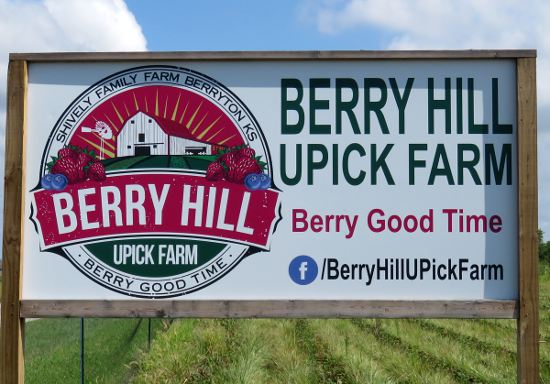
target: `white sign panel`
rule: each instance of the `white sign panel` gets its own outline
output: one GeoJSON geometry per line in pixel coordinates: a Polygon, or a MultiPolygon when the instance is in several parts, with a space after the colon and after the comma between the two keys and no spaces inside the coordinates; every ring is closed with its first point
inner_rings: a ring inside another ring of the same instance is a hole
{"type": "Polygon", "coordinates": [[[81,299],[170,298],[181,300],[295,300],[356,299],[441,300],[517,299],[517,146],[515,61],[509,60],[384,61],[184,62],[102,63],[31,63],[29,67],[27,140],[26,147],[23,300],[81,299]]]}

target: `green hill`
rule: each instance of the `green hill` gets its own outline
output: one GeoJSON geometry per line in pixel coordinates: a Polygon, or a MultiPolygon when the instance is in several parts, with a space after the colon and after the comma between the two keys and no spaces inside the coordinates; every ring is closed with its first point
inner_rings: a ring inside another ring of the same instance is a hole
{"type": "Polygon", "coordinates": [[[212,155],[179,155],[175,156],[169,155],[152,155],[148,156],[137,156],[114,158],[101,161],[105,166],[107,172],[125,169],[145,169],[158,168],[189,169],[205,171],[210,163],[216,159],[216,156],[212,155]]]}

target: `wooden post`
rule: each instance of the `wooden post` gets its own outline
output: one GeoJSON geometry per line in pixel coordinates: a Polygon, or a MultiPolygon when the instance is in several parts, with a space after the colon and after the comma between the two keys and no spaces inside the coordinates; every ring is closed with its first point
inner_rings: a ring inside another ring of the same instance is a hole
{"type": "Polygon", "coordinates": [[[26,107],[27,65],[26,61],[19,60],[9,62],[8,76],[5,179],[4,199],[3,264],[2,296],[1,319],[1,347],[0,351],[1,361],[0,384],[24,383],[24,357],[23,353],[24,337],[24,319],[20,317],[21,273],[22,212],[23,208],[22,197],[24,146],[24,133],[26,125],[26,107]]]}
{"type": "Polygon", "coordinates": [[[517,83],[518,159],[519,169],[518,198],[519,220],[519,315],[517,323],[517,365],[518,383],[529,384],[539,382],[539,337],[538,314],[538,239],[537,235],[538,223],[537,178],[537,139],[536,96],[536,58],[517,58],[517,83]]]}

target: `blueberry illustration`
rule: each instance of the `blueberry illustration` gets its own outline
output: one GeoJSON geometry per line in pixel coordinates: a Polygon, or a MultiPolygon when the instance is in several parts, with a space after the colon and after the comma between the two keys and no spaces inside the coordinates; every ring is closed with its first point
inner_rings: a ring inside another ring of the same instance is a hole
{"type": "Polygon", "coordinates": [[[253,190],[257,190],[260,186],[260,175],[255,173],[251,173],[246,176],[244,180],[244,184],[247,189],[253,191],[253,190]]]}
{"type": "Polygon", "coordinates": [[[41,185],[45,190],[49,190],[53,189],[52,184],[54,177],[55,176],[51,174],[47,174],[43,176],[41,180],[41,185]]]}
{"type": "Polygon", "coordinates": [[[55,190],[62,190],[67,186],[68,182],[68,180],[66,176],[62,174],[55,174],[51,183],[51,188],[55,190]]]}
{"type": "Polygon", "coordinates": [[[260,184],[259,190],[260,189],[265,190],[271,187],[271,185],[272,181],[270,176],[266,174],[263,173],[259,174],[260,184]]]}

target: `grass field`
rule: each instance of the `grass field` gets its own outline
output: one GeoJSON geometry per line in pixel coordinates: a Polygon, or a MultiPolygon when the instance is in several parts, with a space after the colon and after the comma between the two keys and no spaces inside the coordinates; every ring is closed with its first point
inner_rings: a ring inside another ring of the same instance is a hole
{"type": "MultiPolygon", "coordinates": [[[[151,351],[147,350],[147,319],[85,319],[85,374],[87,383],[323,383],[516,383],[516,332],[514,320],[376,320],[366,319],[344,320],[282,320],[260,319],[236,320],[175,320],[169,328],[167,322],[157,319],[152,320],[154,340],[151,351]]],[[[43,319],[27,323],[25,331],[25,383],[79,383],[79,351],[80,319],[43,319]]],[[[540,276],[540,355],[541,383],[550,383],[550,269],[540,276]]]]}
{"type": "MultiPolygon", "coordinates": [[[[133,381],[140,384],[153,383],[516,383],[516,335],[515,320],[318,320],[280,320],[251,319],[247,320],[177,320],[168,332],[160,336],[149,354],[143,355],[133,381]]],[[[541,383],[550,383],[550,272],[541,276],[540,347],[541,383]]]]}
{"type": "MultiPolygon", "coordinates": [[[[136,367],[136,358],[140,356],[138,352],[147,350],[148,326],[147,319],[85,319],[85,373],[86,383],[111,383],[115,384],[124,383],[129,381],[136,367]]],[[[43,319],[38,321],[27,322],[25,329],[25,383],[80,383],[80,319],[43,319]]],[[[152,324],[152,334],[155,335],[167,325],[161,319],[153,319],[152,324]]]]}

